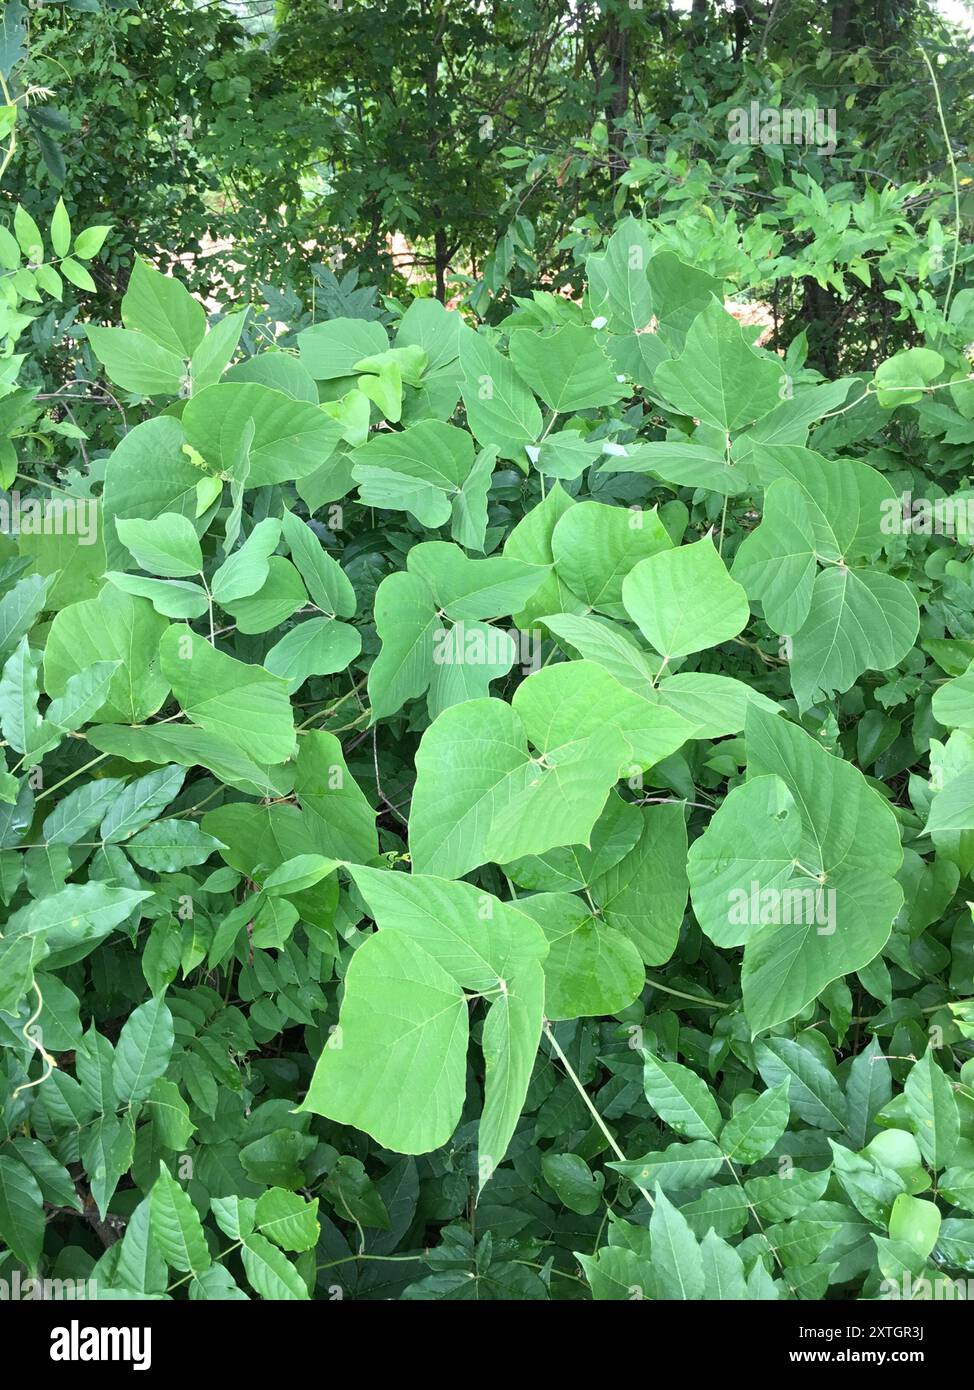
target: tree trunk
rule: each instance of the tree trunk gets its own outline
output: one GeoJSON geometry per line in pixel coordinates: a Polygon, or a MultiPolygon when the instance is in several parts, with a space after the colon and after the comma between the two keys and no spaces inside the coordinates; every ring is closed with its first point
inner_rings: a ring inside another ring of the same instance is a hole
{"type": "Polygon", "coordinates": [[[837,331],[841,305],[833,292],[822,288],[814,278],[807,277],[802,280],[802,314],[809,344],[808,363],[830,378],[838,376],[837,331]]]}
{"type": "Polygon", "coordinates": [[[751,28],[750,17],[747,6],[747,0],[736,0],[733,12],[734,49],[733,53],[734,61],[739,62],[743,59],[749,33],[751,28]]]}
{"type": "Polygon", "coordinates": [[[434,261],[435,283],[435,296],[441,303],[445,303],[446,295],[446,274],[449,258],[449,250],[445,229],[437,228],[434,235],[434,261]]]}
{"type": "Polygon", "coordinates": [[[607,20],[604,45],[608,68],[612,81],[612,91],[605,109],[605,116],[608,132],[608,142],[612,164],[611,176],[613,184],[617,184],[624,169],[624,151],[625,133],[619,124],[627,111],[629,95],[629,66],[628,31],[620,27],[614,15],[610,15],[607,20]]]}

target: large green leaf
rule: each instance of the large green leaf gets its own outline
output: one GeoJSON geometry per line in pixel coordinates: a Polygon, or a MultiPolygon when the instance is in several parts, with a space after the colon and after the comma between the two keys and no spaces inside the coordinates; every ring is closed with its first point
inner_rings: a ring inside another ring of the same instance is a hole
{"type": "Polygon", "coordinates": [[[106,563],[105,510],[102,502],[91,498],[80,498],[65,495],[44,499],[44,525],[35,532],[21,530],[17,543],[20,554],[31,558],[34,574],[51,577],[45,607],[56,611],[71,603],[95,597],[102,586],[106,563]]]}
{"type": "Polygon", "coordinates": [[[502,981],[499,992],[490,1004],[483,1028],[482,1045],[485,1062],[485,1095],[478,1136],[479,1187],[483,1187],[504,1157],[522,1110],[535,1062],[542,1029],[545,999],[545,976],[540,963],[532,959],[510,979],[502,981]]]}
{"type": "Polygon", "coordinates": [[[339,564],[323,547],[314,531],[290,512],[285,512],[283,523],[283,534],[294,562],[314,603],[329,617],[351,618],[356,612],[356,598],[351,583],[339,564]]]}
{"type": "Polygon", "coordinates": [[[521,462],[524,458],[524,446],[535,442],[541,433],[542,417],[534,397],[509,360],[482,335],[464,327],[459,338],[459,360],[463,375],[461,390],[470,430],[482,446],[496,446],[501,456],[521,462]]]}
{"type": "Polygon", "coordinates": [[[173,1177],[164,1163],[160,1163],[158,1176],[149,1191],[151,1237],[161,1255],[172,1269],[190,1272],[204,1271],[210,1264],[211,1259],[199,1216],[188,1194],[173,1177]]]}
{"type": "Polygon", "coordinates": [[[229,473],[233,471],[250,428],[249,451],[250,465],[244,486],[254,488],[304,478],[320,466],[334,451],[341,437],[341,426],[320,409],[258,383],[230,381],[212,385],[192,396],[181,415],[187,441],[213,469],[229,473]]]}
{"type": "Polygon", "coordinates": [[[0,599],[0,655],[5,657],[18,645],[46,604],[47,595],[52,586],[51,576],[32,575],[21,580],[0,599]]]}
{"type": "Polygon", "coordinates": [[[633,943],[645,964],[656,965],[669,960],[676,948],[687,900],[687,836],[684,812],[682,805],[659,805],[642,808],[640,837],[627,854],[592,883],[591,891],[607,926],[620,931],[633,943]]]}
{"type": "Polygon", "coordinates": [[[45,1227],[43,1195],[36,1179],[27,1166],[14,1157],[0,1154],[0,1236],[18,1260],[23,1262],[29,1273],[36,1272],[43,1244],[45,1227]]]}
{"type": "Polygon", "coordinates": [[[395,873],[354,865],[350,871],[377,924],[384,933],[402,932],[431,955],[465,989],[480,992],[496,992],[505,982],[527,970],[528,964],[545,958],[548,949],[544,936],[523,912],[468,883],[447,880],[428,875],[395,873]]]}
{"type": "Polygon", "coordinates": [[[705,933],[720,946],[745,945],[742,979],[745,1013],[755,1034],[795,1016],[833,980],[867,965],[883,949],[903,897],[895,876],[903,859],[898,830],[892,811],[852,765],[830,755],[811,736],[786,721],[752,707],[747,716],[748,781],[731,792],[689,854],[689,873],[694,910],[705,933]]]}
{"type": "Polygon", "coordinates": [[[733,677],[687,670],[660,680],[651,694],[653,698],[695,724],[698,738],[718,738],[726,734],[736,733],[744,728],[747,710],[752,705],[771,713],[776,712],[777,706],[759,691],[733,677]]]}
{"type": "Polygon", "coordinates": [[[545,614],[544,623],[565,650],[598,664],[629,689],[648,698],[654,698],[653,685],[661,666],[659,658],[645,650],[627,628],[606,618],[580,613],[545,614]]]}
{"type": "Polygon", "coordinates": [[[202,832],[195,821],[172,817],[152,824],[137,833],[126,845],[127,854],[137,866],[164,873],[203,863],[220,847],[220,841],[202,832]]]}
{"type": "Polygon", "coordinates": [[[852,1062],[846,1082],[846,1092],[849,1114],[847,1129],[853,1148],[860,1149],[876,1134],[875,1116],[892,1097],[891,1071],[878,1038],[874,1036],[852,1062]]]}
{"type": "Polygon", "coordinates": [[[298,336],[302,364],[315,380],[328,380],[352,375],[355,363],[364,358],[383,351],[388,347],[388,338],[385,330],[379,323],[353,318],[338,317],[303,330],[298,336]]]}
{"type": "Polygon", "coordinates": [[[820,560],[831,562],[873,557],[885,541],[883,526],[888,507],[899,504],[888,480],[880,473],[859,459],[827,459],[809,448],[762,445],[753,450],[753,469],[769,492],[777,480],[790,480],[800,488],[811,525],[810,537],[820,560]]]}
{"type": "Polygon", "coordinates": [[[672,440],[644,443],[612,451],[601,467],[601,472],[645,473],[680,487],[704,488],[729,496],[745,491],[748,486],[748,478],[744,470],[736,467],[727,455],[705,445],[679,437],[672,440]]]}
{"type": "Polygon", "coordinates": [[[706,1083],[690,1069],[675,1062],[666,1062],[647,1051],[644,1055],[644,1088],[649,1103],[664,1122],[677,1133],[688,1138],[716,1140],[723,1124],[719,1108],[706,1083]]]}
{"type": "MultiPolygon", "coordinates": [[[[191,725],[159,723],[137,728],[118,726],[100,726],[89,731],[88,740],[92,746],[135,763],[148,762],[161,764],[175,762],[185,767],[203,766],[229,785],[260,796],[282,796],[290,790],[292,782],[286,769],[256,762],[240,745],[243,740],[191,725]]],[[[251,751],[262,754],[263,748],[255,748],[250,740],[251,751]]]]}
{"type": "Polygon", "coordinates": [[[224,654],[186,627],[174,624],[165,632],[159,651],[162,671],[187,717],[204,730],[222,737],[245,754],[257,749],[270,764],[284,762],[293,750],[295,735],[287,683],[259,666],[249,665],[224,654]]]}
{"type": "Polygon", "coordinates": [[[581,597],[572,593],[553,567],[552,537],[555,527],[563,515],[576,504],[557,482],[543,500],[526,514],[510,533],[504,547],[504,555],[533,564],[552,566],[550,573],[531,598],[515,616],[517,626],[526,629],[547,613],[585,613],[587,606],[581,597]]]}
{"type": "Polygon", "coordinates": [[[190,358],[204,336],[206,322],[205,311],[178,279],[160,272],[141,259],[137,257],[121,305],[121,318],[127,328],[146,334],[163,347],[183,358],[190,358]]]}
{"type": "Polygon", "coordinates": [[[974,773],[962,773],[955,777],[944,787],[936,792],[932,799],[929,814],[924,833],[933,834],[974,829],[974,773]]]}
{"type": "Polygon", "coordinates": [[[589,256],[586,261],[586,274],[590,283],[589,296],[595,315],[605,318],[611,331],[622,333],[645,329],[649,324],[654,312],[653,297],[646,271],[650,260],[650,242],[644,227],[632,217],[622,220],[607,241],[604,251],[589,256]]]}
{"type": "Polygon", "coordinates": [[[573,506],[559,520],[552,533],[551,548],[558,576],[567,588],[584,600],[588,607],[616,618],[626,618],[626,610],[623,605],[623,582],[639,561],[672,548],[673,544],[655,509],[610,507],[596,501],[586,501],[573,506]]]}
{"type": "Polygon", "coordinates": [[[5,936],[28,934],[40,936],[48,948],[47,965],[52,968],[70,964],[88,955],[113,929],[128,918],[143,900],[152,896],[150,891],[116,886],[94,880],[84,883],[67,885],[51,895],[30,902],[13,914],[6,923],[5,936]]]}
{"type": "Polygon", "coordinates": [[[579,897],[565,892],[541,892],[520,900],[523,910],[537,921],[547,936],[549,951],[544,961],[545,991],[545,1013],[552,1021],[619,1013],[638,997],[645,983],[645,971],[638,950],[624,933],[609,925],[579,897]]]}
{"type": "Polygon", "coordinates": [[[263,1235],[286,1250],[301,1251],[315,1248],[320,1232],[320,1225],[316,1218],[319,1204],[318,1198],[308,1201],[300,1195],[280,1188],[269,1188],[257,1201],[255,1211],[256,1224],[263,1235]]]}
{"type": "Polygon", "coordinates": [[[704,1292],[704,1278],[702,1257],[698,1243],[685,1217],[668,1199],[658,1187],[649,1226],[652,1245],[652,1266],[654,1290],[658,1299],[693,1300],[702,1299],[704,1292]]]}
{"type": "Polygon", "coordinates": [[[491,681],[509,672],[518,652],[510,635],[475,620],[504,616],[522,604],[545,579],[545,569],[513,558],[470,559],[455,545],[432,541],[412,548],[407,558],[407,571],[385,577],[375,596],[375,621],[383,646],[369,673],[369,698],[376,718],[394,713],[407,701],[429,692],[430,713],[434,716],[449,706],[485,694],[491,681]]]}
{"type": "Polygon", "coordinates": [[[347,972],[339,1028],[321,1053],[302,1108],[363,1130],[384,1146],[405,1153],[424,1153],[446,1143],[457,1124],[464,1099],[468,1030],[466,997],[452,975],[406,933],[382,931],[368,938],[356,951],[347,972]]]}
{"type": "Polygon", "coordinates": [[[437,421],[423,421],[398,432],[380,432],[352,454],[353,476],[359,487],[360,500],[366,505],[411,512],[422,525],[433,528],[450,520],[453,496],[461,487],[474,465],[474,445],[469,435],[456,427],[437,421]]]}
{"type": "Polygon", "coordinates": [[[586,843],[616,780],[662,760],[682,744],[693,726],[631,693],[592,663],[574,662],[541,670],[519,686],[511,707],[498,700],[474,700],[444,711],[425,734],[416,755],[417,777],[410,820],[410,848],[416,869],[454,878],[489,860],[502,863],[529,854],[541,854],[556,845],[586,843]]]}
{"type": "Polygon", "coordinates": [[[237,348],[249,311],[245,309],[234,313],[228,314],[212,327],[194,351],[190,363],[190,374],[193,392],[199,391],[219,381],[237,348]]]}
{"type": "Polygon", "coordinates": [[[709,535],[700,541],[657,553],[637,564],[623,580],[622,598],[625,609],[650,643],[663,656],[672,659],[715,646],[736,636],[747,624],[749,612],[745,591],[729,574],[711,539],[709,535]]]}
{"type": "Polygon", "coordinates": [[[738,322],[714,298],[695,319],[687,334],[683,352],[674,362],[663,362],[654,375],[653,388],[666,403],[681,413],[726,431],[740,430],[766,415],[779,404],[782,370],[773,360],[750,347],[738,322]]]}
{"type": "Polygon", "coordinates": [[[564,413],[613,404],[627,394],[627,388],[618,378],[592,330],[581,325],[566,324],[550,333],[540,334],[522,330],[511,336],[510,356],[519,375],[553,411],[564,413]]]}
{"type": "Polygon", "coordinates": [[[105,543],[109,564],[117,570],[129,566],[129,555],[117,537],[115,523],[118,518],[154,519],[165,513],[177,513],[191,519],[200,535],[211,513],[197,519],[197,486],[204,475],[191,461],[183,449],[185,438],[180,421],[164,415],[138,424],[124,436],[111,455],[106,466],[102,511],[106,534],[105,543]]]}
{"type": "Polygon", "coordinates": [[[49,633],[44,656],[44,685],[48,696],[64,696],[71,678],[103,660],[119,661],[108,688],[107,699],[93,717],[96,722],[141,723],[158,710],[169,693],[170,682],[161,666],[158,645],[169,624],[155,611],[148,600],[124,593],[108,584],[95,599],[68,606],[57,613],[49,633]]]}
{"type": "Polygon", "coordinates": [[[157,996],[133,1011],[124,1024],[115,1047],[113,1066],[113,1080],[115,1095],[121,1104],[136,1105],[147,1097],[157,1079],[165,1074],[173,1047],[174,1032],[172,1015],[161,996],[157,996]]]}
{"type": "Polygon", "coordinates": [[[146,1197],[137,1207],[128,1221],[120,1244],[116,1274],[119,1284],[123,1287],[144,1294],[159,1294],[164,1292],[167,1284],[167,1270],[166,1265],[151,1237],[151,1203],[146,1197]]]}
{"type": "Polygon", "coordinates": [[[974,661],[961,675],[939,687],[933,694],[932,703],[932,711],[935,718],[948,728],[974,731],[974,661]]]}
{"type": "Polygon", "coordinates": [[[436,604],[452,620],[496,618],[519,610],[536,591],[546,575],[545,567],[506,556],[472,559],[465,556],[458,546],[440,542],[430,542],[412,547],[407,558],[407,569],[426,580],[436,604]]]}
{"type": "Polygon", "coordinates": [[[593,830],[589,845],[558,846],[540,856],[526,856],[503,866],[505,875],[515,883],[535,892],[576,892],[588,887],[625,857],[639,839],[644,824],[640,807],[613,793],[593,830]]]}
{"type": "Polygon", "coordinates": [[[265,518],[258,522],[244,542],[236,549],[231,551],[213,574],[210,586],[213,598],[222,605],[230,604],[257,592],[267,580],[270,560],[280,540],[281,524],[276,518],[265,518]]]}
{"type": "Polygon", "coordinates": [[[328,675],[345,670],[361,651],[362,639],[357,629],[347,624],[325,617],[309,618],[291,628],[267,653],[263,661],[266,669],[286,680],[292,695],[311,675],[328,675]]]}
{"type": "Polygon", "coordinates": [[[736,1111],[721,1131],[720,1144],[726,1157],[732,1162],[742,1164],[754,1163],[769,1153],[785,1131],[789,1116],[788,1087],[785,1081],[750,1100],[736,1111]]]}
{"type": "Polygon", "coordinates": [[[748,1296],[744,1264],[737,1250],[719,1237],[711,1228],[700,1242],[700,1250],[704,1283],[704,1298],[708,1300],[731,1301],[745,1300],[748,1296]]]}
{"type": "Polygon", "coordinates": [[[320,731],[310,731],[300,740],[295,767],[295,791],[306,815],[312,823],[318,849],[322,854],[356,862],[368,862],[378,855],[378,844],[375,826],[375,813],[347,767],[340,742],[334,735],[320,731]]]}
{"type": "Polygon", "coordinates": [[[278,1301],[305,1300],[309,1298],[307,1286],[298,1272],[282,1251],[258,1232],[252,1232],[244,1238],[241,1251],[241,1258],[248,1280],[255,1291],[263,1298],[278,1301]]]}
{"type": "Polygon", "coordinates": [[[400,709],[408,700],[417,698],[425,693],[434,674],[433,659],[435,634],[444,630],[427,583],[419,576],[404,571],[385,577],[377,591],[375,601],[375,625],[382,647],[370,669],[368,681],[370,703],[376,718],[386,717],[400,709]]]}
{"type": "Polygon", "coordinates": [[[755,1059],[762,1077],[768,1087],[775,1089],[785,1084],[791,1108],[800,1118],[822,1130],[841,1133],[850,1118],[849,1108],[837,1080],[820,1055],[797,1039],[772,1036],[755,1044],[755,1059]]]}
{"type": "Polygon", "coordinates": [[[158,816],[178,794],[182,787],[185,775],[182,767],[171,765],[130,782],[112,801],[101,822],[99,834],[104,843],[123,842],[158,816]]]}
{"type": "Polygon", "coordinates": [[[86,325],[85,333],[94,353],[105,369],[112,382],[126,390],[145,396],[162,395],[178,395],[188,378],[188,364],[172,350],[162,346],[146,334],[125,329],[86,325]]]}
{"type": "Polygon", "coordinates": [[[307,593],[296,568],[284,557],[272,556],[268,562],[267,576],[260,588],[252,594],[233,600],[224,600],[223,605],[235,620],[238,633],[249,635],[265,632],[283,625],[289,618],[307,603],[307,593]]]}
{"type": "Polygon", "coordinates": [[[202,555],[195,529],[187,517],[179,513],[164,513],[152,520],[116,518],[116,531],[120,539],[133,556],[138,566],[151,574],[172,578],[182,578],[198,574],[202,568],[202,555]]]}
{"type": "Polygon", "coordinates": [[[960,1137],[960,1120],[957,1101],[951,1084],[934,1057],[932,1048],[928,1048],[922,1057],[912,1067],[906,1079],[904,1090],[908,1112],[915,1124],[917,1141],[925,1159],[935,1171],[945,1168],[953,1161],[960,1137]]]}
{"type": "MultiPolygon", "coordinates": [[[[457,986],[482,994],[492,1001],[484,1024],[483,1045],[487,1065],[484,1109],[480,1132],[480,1181],[482,1186],[503,1158],[521,1110],[540,1036],[544,998],[544,976],[539,963],[549,950],[544,936],[528,916],[469,884],[357,866],[350,870],[380,929],[377,942],[400,938],[420,955],[408,956],[402,982],[386,977],[390,1001],[399,998],[398,989],[414,980],[425,963],[446,973],[457,986]]],[[[444,1006],[450,1028],[422,1014],[416,1027],[424,1027],[423,1047],[444,1041],[443,1067],[453,1060],[456,1021],[448,1004],[444,1006]]],[[[420,1079],[405,1040],[390,1036],[384,1045],[395,1051],[388,1068],[406,1086],[420,1086],[420,1079]]],[[[359,1026],[359,999],[348,987],[339,1025],[341,1051],[346,1049],[346,1022],[359,1026]]],[[[333,1106],[336,1064],[324,1062],[324,1089],[315,1090],[319,1073],[311,1086],[316,1105],[333,1106]]],[[[394,1148],[419,1142],[400,1119],[394,1148]]],[[[369,1008],[381,1000],[382,994],[369,997],[369,1008]]]]}
{"type": "Polygon", "coordinates": [[[909,585],[891,575],[836,566],[823,571],[815,579],[807,621],[793,638],[790,668],[792,687],[801,710],[822,699],[847,690],[865,670],[889,671],[905,657],[913,645],[919,629],[919,609],[909,585]]]}
{"type": "Polygon", "coordinates": [[[32,752],[43,745],[42,718],[38,710],[39,689],[37,677],[38,667],[30,652],[28,640],[25,636],[17,648],[4,664],[0,681],[0,724],[5,740],[15,751],[28,757],[28,766],[32,752]]]}
{"type": "Polygon", "coordinates": [[[765,619],[773,630],[782,634],[795,634],[801,629],[808,615],[816,572],[815,542],[809,512],[802,489],[792,479],[783,477],[773,482],[765,494],[762,522],[743,542],[734,559],[731,573],[746,589],[749,597],[761,602],[765,619]]]}

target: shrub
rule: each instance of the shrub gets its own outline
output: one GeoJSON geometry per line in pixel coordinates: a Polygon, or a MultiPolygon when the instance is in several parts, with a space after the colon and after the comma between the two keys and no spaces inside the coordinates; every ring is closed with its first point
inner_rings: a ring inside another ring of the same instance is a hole
{"type": "Polygon", "coordinates": [[[874,1298],[910,1279],[971,1270],[971,949],[968,875],[974,865],[974,644],[965,449],[974,402],[964,351],[973,311],[959,293],[936,343],[890,358],[873,377],[826,381],[805,365],[799,341],[784,359],[757,347],[725,307],[721,283],[654,246],[630,219],[588,263],[584,303],[538,291],[496,327],[476,329],[435,301],[312,324],[291,348],[242,353],[246,313],[208,317],[182,285],[139,262],[115,327],[86,330],[113,387],[148,415],[47,511],[26,497],[3,551],[1,721],[7,756],[0,806],[0,890],[10,912],[0,938],[0,1228],[8,1272],[94,1280],[103,1293],[202,1298],[874,1298]]]}

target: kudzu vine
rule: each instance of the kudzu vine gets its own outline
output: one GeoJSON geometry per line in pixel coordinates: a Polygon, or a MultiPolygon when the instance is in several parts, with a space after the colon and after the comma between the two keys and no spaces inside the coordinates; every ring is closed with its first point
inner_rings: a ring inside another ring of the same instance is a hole
{"type": "MultiPolygon", "coordinates": [[[[656,247],[646,226],[629,218],[588,261],[581,302],[540,290],[499,321],[478,324],[430,299],[313,323],[291,343],[252,333],[247,309],[212,315],[178,282],[139,260],[122,301],[121,326],[86,325],[86,342],[135,424],[54,490],[42,524],[3,536],[0,608],[0,892],[6,909],[0,942],[0,1274],[88,1280],[104,1298],[362,1298],[878,1298],[974,1272],[974,926],[968,901],[974,864],[974,536],[914,531],[899,496],[966,499],[974,296],[959,289],[938,335],[862,374],[825,382],[796,345],[784,362],[739,325],[722,282],[656,247]],[[948,399],[957,442],[929,445],[930,402],[948,399]]],[[[0,257],[34,256],[35,229],[23,223],[0,257]]],[[[70,233],[59,213],[52,243],[67,274],[70,233]]],[[[75,255],[97,254],[99,229],[74,241],[75,255]]]]}

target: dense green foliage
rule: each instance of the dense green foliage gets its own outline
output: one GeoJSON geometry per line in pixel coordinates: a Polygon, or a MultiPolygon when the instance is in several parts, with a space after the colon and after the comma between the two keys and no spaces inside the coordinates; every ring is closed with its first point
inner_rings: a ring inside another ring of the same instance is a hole
{"type": "Polygon", "coordinates": [[[574,1297],[578,1261],[595,1296],[823,1296],[830,1284],[874,1295],[880,1279],[970,1268],[972,1110],[966,1057],[973,933],[962,884],[974,864],[970,577],[955,538],[905,535],[894,482],[917,486],[916,444],[869,446],[890,412],[917,417],[944,383],[960,421],[973,411],[960,313],[937,344],[889,359],[871,380],[829,381],[750,346],[712,278],[659,251],[631,220],[592,258],[583,305],[542,293],[490,331],[477,332],[435,301],[419,300],[393,325],[339,316],[300,332],[297,354],[269,349],[236,362],[242,314],[213,323],[179,283],[138,262],[116,328],[87,328],[114,389],[156,399],[162,410],[128,431],[107,460],[100,498],[59,499],[61,517],[96,511],[96,529],[7,540],[0,709],[5,745],[2,953],[7,1131],[0,1227],[15,1259],[136,1294],[188,1286],[191,1296],[305,1297],[337,1285],[357,1295],[470,1296],[473,1272],[480,1296],[574,1297]],[[94,1263],[72,1208],[110,1240],[94,1263]],[[354,1255],[418,1252],[390,1270],[354,1255]],[[235,1242],[218,1263],[216,1227],[235,1242]]]}
{"type": "Polygon", "coordinates": [[[301,311],[336,313],[334,273],[350,267],[384,290],[469,295],[477,311],[542,284],[582,286],[584,261],[622,215],[645,216],[680,256],[771,301],[781,346],[806,326],[820,370],[866,365],[923,334],[918,318],[948,277],[943,248],[956,210],[937,103],[924,56],[934,60],[961,181],[962,215],[970,216],[971,71],[966,45],[925,0],[793,0],[760,14],[698,0],[690,12],[638,0],[510,0],[506,3],[447,5],[434,0],[279,0],[241,0],[234,8],[176,0],[70,0],[29,10],[31,40],[18,82],[37,93],[26,106],[22,157],[8,175],[6,187],[42,221],[61,194],[79,226],[113,217],[107,256],[96,271],[100,315],[112,322],[136,254],[179,265],[192,290],[261,302],[261,285],[288,296],[276,317],[293,325],[301,311]],[[813,144],[731,142],[728,112],[761,105],[835,112],[835,149],[826,153],[813,144]]]}
{"type": "MultiPolygon", "coordinates": [[[[935,131],[929,147],[888,125],[890,97],[851,18],[826,61],[813,60],[819,9],[802,5],[727,49],[705,9],[657,18],[627,5],[474,7],[281,5],[271,43],[218,7],[84,4],[33,17],[8,4],[2,31],[9,231],[0,227],[4,528],[0,544],[0,1277],[90,1280],[100,1299],[877,1299],[974,1275],[974,861],[974,295],[961,223],[967,176],[931,116],[969,76],[950,60],[897,88],[905,111],[935,131]],[[834,97],[850,71],[866,95],[831,157],[794,146],[733,147],[693,114],[706,95],[721,124],[757,72],[768,102],[834,97]],[[178,114],[165,80],[145,105],[129,75],[160,50],[201,125],[182,164],[163,130],[178,114]],[[78,61],[64,123],[27,94],[73,36],[78,61]],[[413,296],[384,258],[387,231],[430,248],[432,274],[413,296]],[[762,293],[775,298],[769,339],[730,313],[762,293]],[[168,273],[205,232],[234,242],[217,257],[168,273]],[[322,264],[313,226],[357,264],[341,279],[322,264]],[[456,136],[492,100],[489,152],[456,136]],[[273,158],[272,126],[295,140],[291,164],[273,158]],[[341,40],[317,50],[309,33],[341,22],[341,40]],[[237,196],[212,194],[232,166],[237,196]],[[902,177],[869,182],[876,159],[902,177]],[[550,179],[528,221],[526,193],[550,179]]],[[[918,7],[887,37],[885,61],[914,40],[940,31],[918,7]]]]}

